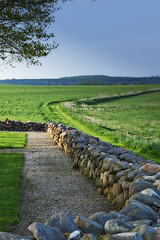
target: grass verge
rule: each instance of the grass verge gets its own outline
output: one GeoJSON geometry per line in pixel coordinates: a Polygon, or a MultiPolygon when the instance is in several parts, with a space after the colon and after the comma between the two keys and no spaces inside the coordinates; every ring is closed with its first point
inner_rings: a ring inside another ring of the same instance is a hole
{"type": "Polygon", "coordinates": [[[22,132],[23,133],[15,132],[7,132],[4,131],[0,132],[0,146],[1,150],[3,148],[23,148],[25,146],[26,142],[26,134],[22,132]]]}
{"type": "Polygon", "coordinates": [[[13,153],[0,153],[0,191],[1,195],[0,200],[0,231],[6,231],[6,232],[11,230],[11,226],[19,221],[19,208],[21,196],[21,192],[20,187],[21,189],[22,168],[24,160],[24,156],[23,154],[13,153]]]}

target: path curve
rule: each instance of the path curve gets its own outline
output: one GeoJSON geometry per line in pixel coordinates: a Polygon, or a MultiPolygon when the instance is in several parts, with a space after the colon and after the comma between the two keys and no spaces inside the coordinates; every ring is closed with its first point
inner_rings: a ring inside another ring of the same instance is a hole
{"type": "Polygon", "coordinates": [[[74,218],[78,215],[87,217],[96,212],[101,211],[109,212],[112,210],[116,210],[116,207],[106,201],[105,196],[99,195],[95,186],[91,183],[77,170],[73,170],[71,160],[57,145],[55,145],[53,140],[46,132],[29,132],[27,135],[27,147],[24,149],[18,151],[25,154],[25,161],[23,169],[22,198],[20,211],[21,217],[20,223],[16,227],[13,233],[23,236],[27,236],[31,234],[27,228],[34,221],[43,223],[56,212],[58,212],[62,210],[69,213],[74,218]]]}

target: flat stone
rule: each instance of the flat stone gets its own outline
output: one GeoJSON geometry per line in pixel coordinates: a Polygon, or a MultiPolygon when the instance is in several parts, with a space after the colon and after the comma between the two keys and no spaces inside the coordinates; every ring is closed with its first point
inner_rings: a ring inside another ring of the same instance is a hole
{"type": "Polygon", "coordinates": [[[149,189],[146,189],[140,192],[143,194],[147,196],[150,196],[156,198],[160,200],[160,195],[158,194],[158,190],[154,189],[154,190],[151,188],[147,188],[149,189]]]}
{"type": "Polygon", "coordinates": [[[154,183],[156,179],[156,177],[154,176],[143,176],[142,178],[150,182],[154,183]]]}
{"type": "Polygon", "coordinates": [[[160,207],[160,199],[159,199],[149,196],[146,197],[146,195],[141,193],[137,193],[133,195],[130,199],[138,200],[139,201],[147,205],[160,207]]]}
{"type": "Polygon", "coordinates": [[[28,238],[17,235],[5,232],[0,232],[0,240],[30,240],[32,239],[28,238]]]}
{"type": "Polygon", "coordinates": [[[93,221],[98,223],[98,224],[102,225],[103,228],[105,224],[108,220],[112,219],[111,215],[105,212],[99,212],[97,213],[96,213],[90,216],[89,219],[93,221]]]}
{"type": "Polygon", "coordinates": [[[154,228],[150,226],[145,224],[146,225],[140,225],[136,227],[131,231],[134,232],[138,232],[142,236],[144,240],[154,240],[155,238],[156,232],[154,228]]]}
{"type": "Polygon", "coordinates": [[[141,179],[137,179],[134,183],[133,181],[130,185],[129,192],[129,196],[131,196],[135,194],[136,193],[148,188],[153,188],[153,189],[155,188],[152,183],[147,181],[148,180],[143,179],[139,178],[141,179]]]}
{"type": "Polygon", "coordinates": [[[66,213],[62,211],[60,212],[55,214],[45,222],[45,225],[48,225],[52,227],[55,227],[59,228],[62,233],[67,233],[65,232],[71,233],[77,230],[78,230],[78,229],[73,219],[70,215],[71,214],[66,213]]]}
{"type": "Polygon", "coordinates": [[[144,219],[142,220],[129,221],[128,224],[129,224],[133,227],[135,228],[136,227],[140,225],[145,225],[143,224],[152,225],[153,224],[153,220],[144,219]]]}
{"type": "Polygon", "coordinates": [[[75,220],[75,223],[78,228],[84,233],[96,235],[99,234],[97,235],[102,235],[104,232],[104,228],[102,227],[103,226],[85,217],[77,216],[75,220]]]}
{"type": "Polygon", "coordinates": [[[118,219],[123,221],[126,222],[131,221],[131,218],[127,216],[115,211],[111,211],[109,214],[113,219],[117,219],[118,217],[118,219]]]}
{"type": "Polygon", "coordinates": [[[41,223],[32,223],[34,224],[29,225],[28,229],[33,233],[34,237],[38,240],[65,240],[65,238],[61,231],[57,228],[55,227],[47,226],[41,223]]]}
{"type": "Polygon", "coordinates": [[[127,202],[128,205],[121,210],[120,213],[128,216],[133,220],[137,220],[146,219],[153,220],[157,215],[157,214],[151,207],[140,202],[136,200],[129,199],[127,202]]]}
{"type": "Polygon", "coordinates": [[[132,226],[123,221],[115,219],[110,219],[112,220],[108,220],[105,225],[104,228],[105,232],[111,234],[126,232],[128,232],[132,230],[133,228],[132,226]]]}
{"type": "Polygon", "coordinates": [[[122,160],[126,160],[124,161],[129,162],[135,164],[136,162],[136,158],[134,154],[134,156],[127,153],[123,153],[125,154],[121,154],[119,158],[122,160]]]}
{"type": "Polygon", "coordinates": [[[113,240],[144,240],[140,234],[139,233],[127,232],[123,232],[125,233],[121,233],[113,235],[113,240]]]}
{"type": "Polygon", "coordinates": [[[148,174],[152,174],[153,175],[158,173],[159,171],[160,173],[160,165],[156,164],[147,163],[141,167],[140,170],[147,172],[148,174]]]}
{"type": "Polygon", "coordinates": [[[114,157],[107,157],[103,159],[103,163],[102,168],[103,170],[108,171],[112,164],[113,164],[119,159],[117,159],[114,157]]]}

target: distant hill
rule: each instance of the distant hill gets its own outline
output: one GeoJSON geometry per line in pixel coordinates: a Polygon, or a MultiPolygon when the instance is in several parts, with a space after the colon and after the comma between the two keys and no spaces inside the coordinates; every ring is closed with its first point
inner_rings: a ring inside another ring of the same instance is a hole
{"type": "Polygon", "coordinates": [[[66,77],[55,79],[10,79],[0,80],[0,84],[15,85],[30,85],[49,86],[54,86],[61,85],[65,86],[74,85],[129,85],[148,84],[160,84],[160,77],[158,76],[154,77],[119,77],[100,75],[90,75],[88,76],[80,76],[70,77],[66,77]]]}

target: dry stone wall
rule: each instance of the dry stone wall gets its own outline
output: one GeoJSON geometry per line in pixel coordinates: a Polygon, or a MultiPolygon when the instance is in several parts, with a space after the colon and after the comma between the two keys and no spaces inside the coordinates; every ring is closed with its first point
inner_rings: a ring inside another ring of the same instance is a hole
{"type": "MultiPolygon", "coordinates": [[[[24,131],[30,130],[47,131],[57,144],[64,149],[65,153],[69,155],[73,161],[73,168],[78,169],[94,184],[97,186],[97,191],[101,194],[105,195],[107,199],[118,207],[119,212],[113,211],[109,213],[101,212],[94,214],[88,218],[79,215],[74,221],[68,213],[61,212],[54,215],[43,224],[35,222],[31,224],[28,228],[33,234],[35,239],[56,240],[60,239],[77,240],[139,240],[160,240],[160,166],[154,162],[140,157],[136,157],[133,151],[128,151],[121,147],[115,149],[112,144],[100,141],[97,137],[89,136],[81,132],[74,128],[68,127],[59,123],[54,123],[40,124],[28,122],[23,125],[21,122],[8,121],[8,119],[4,122],[0,122],[0,129],[24,131]]],[[[29,237],[25,238],[12,234],[0,232],[0,239],[30,239],[29,237]]]]}
{"type": "Polygon", "coordinates": [[[45,131],[45,128],[46,124],[44,123],[40,123],[28,121],[25,123],[24,123],[20,121],[14,121],[10,120],[7,118],[6,117],[5,121],[0,121],[0,131],[45,131]]]}

